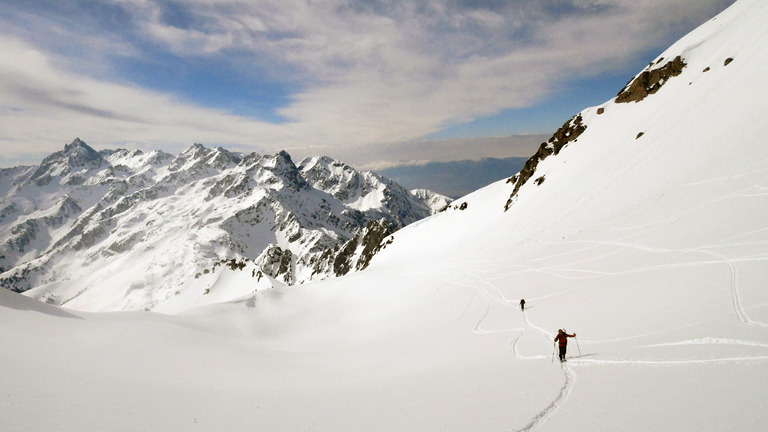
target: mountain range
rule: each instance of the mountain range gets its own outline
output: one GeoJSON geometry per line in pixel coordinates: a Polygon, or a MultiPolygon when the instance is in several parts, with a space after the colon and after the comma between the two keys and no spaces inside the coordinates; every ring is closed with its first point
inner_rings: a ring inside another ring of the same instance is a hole
{"type": "Polygon", "coordinates": [[[448,205],[448,198],[425,190],[408,191],[390,180],[370,172],[359,172],[345,164],[327,157],[306,158],[297,165],[286,152],[266,156],[240,154],[196,144],[176,156],[159,151],[106,150],[97,152],[79,138],[45,159],[40,165],[0,170],[0,245],[0,281],[3,286],[50,303],[86,310],[169,309],[220,301],[260,289],[337,276],[366,267],[381,238],[448,205]],[[247,275],[235,290],[220,288],[229,271],[247,275]]]}

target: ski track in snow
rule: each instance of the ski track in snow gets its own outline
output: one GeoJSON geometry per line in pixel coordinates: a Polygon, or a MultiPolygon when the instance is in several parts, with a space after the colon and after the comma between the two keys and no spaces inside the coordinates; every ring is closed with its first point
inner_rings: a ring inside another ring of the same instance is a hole
{"type": "Polygon", "coordinates": [[[576,376],[571,367],[566,363],[561,363],[562,369],[564,371],[565,381],[556,398],[546,407],[531,419],[530,422],[523,427],[514,431],[516,432],[526,432],[530,431],[548,419],[562,404],[570,395],[576,380],[576,376]]]}
{"type": "MultiPolygon", "coordinates": [[[[617,253],[616,249],[583,261],[569,262],[557,266],[541,267],[535,267],[528,265],[519,265],[520,270],[496,276],[508,276],[516,274],[531,272],[537,272],[564,279],[592,279],[610,276],[616,276],[649,272],[660,270],[712,265],[718,263],[723,263],[728,266],[731,276],[729,285],[732,301],[732,305],[737,318],[745,325],[768,328],[768,323],[761,322],[750,318],[743,307],[738,282],[738,271],[734,262],[768,261],[768,256],[760,255],[744,257],[734,260],[710,249],[712,245],[705,248],[667,249],[635,243],[618,241],[578,241],[574,242],[587,243],[586,247],[532,260],[531,262],[547,260],[561,256],[580,253],[586,250],[602,246],[616,246],[622,248],[628,248],[653,253],[676,254],[694,253],[707,255],[715,259],[708,261],[703,261],[684,262],[634,268],[616,272],[589,270],[568,267],[575,265],[597,260],[617,253]]],[[[491,282],[480,279],[480,282],[491,286],[503,301],[510,302],[491,282]]],[[[572,290],[577,290],[582,287],[575,287],[569,290],[553,293],[530,299],[537,300],[562,294],[572,290]]],[[[763,242],[750,242],[746,243],[729,244],[720,246],[736,246],[746,244],[759,244],[763,242]]]]}
{"type": "MultiPolygon", "coordinates": [[[[536,331],[549,340],[554,337],[550,332],[531,323],[525,311],[521,311],[525,327],[517,327],[488,330],[482,328],[482,324],[489,316],[494,303],[500,304],[506,309],[514,310],[515,306],[493,283],[485,279],[480,275],[468,270],[462,273],[468,276],[468,279],[454,279],[452,283],[471,289],[474,293],[478,293],[486,299],[488,303],[484,312],[475,323],[474,331],[479,334],[517,333],[510,345],[510,350],[516,360],[543,360],[548,357],[543,355],[531,356],[524,356],[517,352],[516,347],[517,341],[526,332],[526,327],[536,331]]],[[[516,431],[527,432],[546,421],[567,399],[571,393],[577,376],[567,363],[561,363],[564,376],[564,382],[554,400],[540,411],[524,426],[516,431]]],[[[437,272],[433,274],[439,279],[446,280],[444,274],[437,272]]],[[[415,270],[421,274],[425,274],[421,270],[415,270]]]]}
{"type": "Polygon", "coordinates": [[[700,252],[712,255],[720,259],[729,266],[731,273],[731,295],[732,297],[734,310],[739,319],[746,325],[764,327],[768,327],[768,324],[767,324],[750,319],[744,311],[741,301],[738,287],[737,274],[737,269],[733,262],[723,255],[709,250],[700,250],[700,252]]]}
{"type": "Polygon", "coordinates": [[[768,361],[768,355],[763,356],[746,356],[726,357],[706,359],[691,359],[669,360],[634,360],[630,359],[624,360],[615,360],[581,359],[577,358],[570,360],[571,363],[579,365],[590,365],[594,364],[609,365],[658,365],[665,366],[688,365],[720,364],[729,363],[751,363],[768,361]]]}
{"type": "MultiPolygon", "coordinates": [[[[768,362],[768,355],[750,355],[712,358],[666,359],[661,360],[647,359],[606,359],[585,358],[580,354],[561,364],[564,375],[564,382],[556,397],[524,426],[515,432],[528,432],[541,425],[557,411],[567,400],[572,391],[576,381],[576,375],[572,366],[620,365],[653,366],[702,365],[710,364],[768,362]]],[[[520,353],[517,348],[518,341],[530,328],[549,340],[553,338],[553,334],[547,330],[534,324],[529,318],[527,311],[522,311],[523,326],[495,329],[483,329],[483,322],[489,317],[494,304],[499,304],[511,311],[517,311],[517,306],[493,282],[486,279],[480,274],[468,270],[464,273],[470,279],[454,280],[454,283],[470,288],[484,297],[488,303],[486,308],[475,324],[474,331],[479,334],[513,333],[513,338],[508,348],[515,359],[524,361],[545,360],[549,357],[545,355],[526,356],[520,353]]],[[[694,265],[710,265],[717,262],[725,263],[729,267],[731,274],[730,288],[735,314],[744,325],[766,327],[766,324],[750,319],[744,311],[740,298],[737,269],[733,261],[719,253],[699,248],[695,249],[671,250],[630,243],[612,242],[592,242],[589,248],[610,245],[637,249],[657,253],[700,253],[715,257],[716,261],[705,261],[645,267],[641,269],[632,269],[622,273],[644,272],[673,267],[688,267],[694,265]]],[[[701,345],[731,345],[764,348],[768,348],[768,344],[749,341],[715,338],[706,338],[663,344],[649,345],[639,348],[696,344],[701,345]]],[[[641,338],[650,335],[636,335],[631,337],[613,340],[588,340],[590,344],[611,342],[641,338]]],[[[543,271],[543,268],[528,268],[522,271],[543,271]]],[[[549,269],[556,274],[558,269],[549,269]]],[[[766,257],[757,257],[759,261],[766,257]]]]}
{"type": "MultiPolygon", "coordinates": [[[[549,340],[553,338],[550,332],[530,322],[526,311],[521,311],[524,327],[516,327],[507,329],[485,330],[481,328],[483,322],[489,315],[494,301],[500,303],[506,308],[511,309],[515,307],[494,284],[478,275],[467,272],[469,276],[475,278],[474,283],[461,282],[463,286],[470,286],[482,295],[488,300],[488,306],[484,314],[480,317],[475,326],[475,332],[482,334],[488,334],[504,332],[517,332],[517,335],[510,344],[510,350],[516,360],[542,360],[548,357],[543,355],[531,356],[524,356],[517,351],[516,346],[520,338],[526,331],[525,327],[530,328],[549,340]]],[[[564,374],[564,382],[554,400],[540,411],[523,427],[514,431],[519,432],[526,432],[530,431],[547,420],[568,398],[571,393],[576,380],[576,375],[570,366],[566,363],[560,363],[564,374]]]]}
{"type": "MultiPolygon", "coordinates": [[[[738,270],[735,262],[768,260],[768,256],[760,255],[731,259],[711,249],[718,246],[682,249],[667,249],[626,241],[635,236],[627,236],[624,241],[583,241],[584,247],[563,252],[555,256],[541,257],[527,265],[521,264],[511,271],[509,267],[495,267],[494,280],[503,279],[520,273],[539,272],[567,279],[591,279],[618,275],[644,273],[666,269],[705,266],[722,263],[728,266],[730,273],[729,289],[734,313],[741,323],[753,327],[768,327],[768,324],[751,319],[745,311],[738,284],[738,270]],[[625,249],[633,249],[645,252],[664,254],[701,254],[714,258],[710,260],[701,260],[635,268],[617,272],[601,272],[569,267],[605,258],[625,249]],[[548,261],[557,257],[578,256],[580,252],[612,245],[620,249],[605,252],[581,261],[569,261],[557,266],[535,266],[536,262],[548,261]]],[[[455,272],[455,267],[451,268],[453,274],[460,274],[465,277],[449,280],[454,284],[468,288],[488,301],[485,310],[475,323],[474,331],[479,334],[491,334],[510,333],[512,339],[508,347],[514,359],[524,361],[547,360],[548,355],[525,355],[519,352],[517,344],[526,332],[532,330],[549,340],[553,339],[553,333],[533,323],[529,318],[527,311],[521,311],[523,325],[507,328],[489,329],[483,328],[483,324],[491,315],[494,305],[499,305],[511,313],[519,311],[516,300],[508,298],[494,282],[484,277],[486,272],[477,272],[471,262],[465,264],[464,272],[455,272]]],[[[710,358],[660,359],[631,359],[585,358],[580,354],[561,364],[564,377],[564,381],[555,399],[530,419],[526,425],[515,431],[528,432],[543,424],[550,417],[566,402],[573,390],[577,376],[572,368],[605,365],[664,366],[720,364],[725,363],[751,363],[768,361],[768,355],[740,355],[710,358]]],[[[647,348],[682,345],[729,345],[768,349],[768,344],[742,340],[706,338],[671,343],[642,346],[636,348],[647,348]]],[[[647,334],[612,340],[586,340],[591,344],[597,344],[636,339],[652,335],[647,334]]],[[[561,295],[562,291],[543,296],[532,300],[561,295]]],[[[434,275],[449,283],[444,273],[434,275]]],[[[581,289],[577,287],[567,291],[581,289]]],[[[733,245],[719,245],[724,247],[733,245]]]]}
{"type": "MultiPolygon", "coordinates": [[[[538,413],[523,427],[514,431],[518,432],[526,432],[530,431],[547,420],[569,397],[575,384],[576,378],[576,374],[567,362],[561,364],[561,368],[564,373],[564,382],[557,395],[553,401],[538,413]]],[[[539,333],[548,340],[553,339],[552,333],[540,327],[535,325],[529,320],[527,311],[521,311],[525,325],[539,333]]],[[[512,343],[511,348],[515,358],[522,360],[537,360],[546,359],[548,356],[524,356],[518,353],[515,346],[525,330],[524,329],[512,343]]],[[[555,349],[554,340],[553,345],[552,361],[554,361],[555,349]]]]}
{"type": "MultiPolygon", "coordinates": [[[[685,253],[698,253],[708,255],[717,259],[717,262],[722,262],[727,265],[731,273],[730,288],[734,312],[740,321],[746,325],[760,327],[768,327],[768,324],[750,319],[745,312],[741,303],[741,299],[738,284],[738,272],[736,266],[732,260],[721,254],[710,250],[701,248],[681,249],[666,249],[639,244],[620,242],[598,241],[594,241],[590,243],[598,243],[602,245],[610,245],[631,248],[647,252],[656,253],[672,253],[676,254],[685,253]]],[[[625,274],[649,271],[668,268],[683,267],[695,265],[707,265],[713,262],[704,261],[703,262],[672,264],[646,267],[638,269],[633,269],[618,273],[616,274],[625,274]]],[[[753,258],[752,260],[763,260],[760,258],[753,258]]]]}

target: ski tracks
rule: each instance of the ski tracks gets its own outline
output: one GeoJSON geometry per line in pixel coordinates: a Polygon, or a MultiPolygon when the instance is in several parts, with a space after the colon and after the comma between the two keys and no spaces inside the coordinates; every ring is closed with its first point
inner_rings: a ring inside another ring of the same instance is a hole
{"type": "Polygon", "coordinates": [[[749,356],[729,357],[705,359],[691,359],[669,360],[634,360],[630,359],[624,360],[608,360],[586,359],[578,359],[572,360],[572,363],[579,365],[592,365],[596,364],[603,365],[649,365],[664,366],[687,365],[722,364],[727,363],[744,363],[763,362],[768,361],[768,355],[764,356],[749,356]]]}
{"type": "MultiPolygon", "coordinates": [[[[517,333],[510,345],[510,350],[516,360],[543,360],[548,357],[544,355],[527,356],[520,354],[517,350],[517,342],[528,329],[532,329],[548,340],[552,339],[552,334],[546,330],[532,323],[528,318],[526,311],[521,311],[524,326],[491,330],[481,328],[483,323],[488,318],[494,303],[500,304],[506,309],[515,309],[512,300],[506,298],[502,292],[491,282],[484,279],[479,274],[466,273],[474,280],[468,281],[455,280],[454,283],[471,288],[477,293],[481,294],[489,302],[485,311],[475,324],[474,331],[479,334],[492,334],[508,332],[513,332],[517,333]]],[[[528,432],[544,422],[567,400],[571,393],[576,380],[576,376],[571,367],[566,363],[560,363],[564,374],[564,381],[557,395],[553,401],[540,411],[524,426],[516,431],[523,432],[528,432]]]]}
{"type": "MultiPolygon", "coordinates": [[[[552,334],[547,330],[532,323],[529,319],[526,311],[521,311],[524,326],[497,330],[485,330],[481,328],[482,324],[487,318],[492,308],[493,302],[497,302],[510,309],[515,307],[494,284],[477,275],[472,275],[479,284],[470,284],[488,300],[488,306],[484,314],[478,321],[475,327],[475,331],[481,334],[487,334],[503,332],[517,332],[517,335],[510,344],[510,350],[516,360],[543,360],[548,357],[543,355],[526,356],[517,351],[517,344],[522,336],[530,329],[536,332],[549,341],[553,338],[552,334]],[[478,286],[482,284],[485,288],[478,286]]],[[[569,398],[576,381],[576,375],[568,363],[560,363],[564,374],[564,381],[553,401],[531,418],[529,422],[521,428],[514,431],[518,432],[529,432],[544,422],[569,398]]]]}
{"type": "Polygon", "coordinates": [[[698,251],[715,257],[727,264],[731,272],[731,292],[733,307],[736,314],[740,321],[745,324],[751,326],[768,327],[765,323],[755,321],[749,318],[742,307],[738,284],[738,276],[737,269],[733,262],[723,255],[713,251],[699,249],[698,251]]]}
{"type": "MultiPolygon", "coordinates": [[[[568,400],[574,388],[577,378],[573,366],[624,365],[655,366],[699,365],[713,364],[763,362],[768,361],[768,355],[735,355],[726,357],[669,359],[622,359],[573,357],[567,362],[560,364],[564,376],[563,383],[554,399],[536,414],[522,427],[513,431],[520,432],[529,432],[542,425],[568,400]]],[[[513,333],[513,338],[509,346],[510,351],[515,359],[523,361],[544,360],[549,357],[545,355],[524,355],[518,349],[518,343],[527,331],[533,331],[551,341],[553,334],[532,322],[529,318],[527,311],[522,311],[522,325],[507,328],[489,329],[483,328],[483,324],[491,315],[494,305],[498,305],[512,313],[518,311],[516,302],[506,297],[503,292],[490,281],[483,278],[481,274],[477,274],[467,271],[468,279],[459,280],[455,279],[451,282],[470,288],[487,300],[487,306],[484,312],[475,323],[474,331],[479,334],[513,333]]],[[[737,268],[728,258],[718,253],[702,249],[691,249],[685,251],[707,254],[728,265],[731,272],[730,285],[734,311],[741,322],[749,326],[766,327],[765,324],[750,319],[743,310],[739,293],[737,268]]],[[[647,347],[699,344],[697,345],[738,345],[756,348],[768,348],[768,344],[762,344],[757,342],[727,339],[708,338],[653,345],[647,347]]],[[[621,246],[641,248],[654,252],[672,252],[646,246],[622,243],[621,246]]],[[[611,341],[591,341],[591,343],[602,343],[611,341]]]]}
{"type": "MultiPolygon", "coordinates": [[[[733,353],[737,355],[708,358],[660,359],[623,359],[571,357],[568,362],[561,364],[564,377],[563,383],[554,399],[536,414],[522,427],[513,431],[518,432],[529,432],[540,426],[555,414],[558,409],[568,400],[578,379],[573,367],[606,365],[666,366],[764,362],[768,360],[768,356],[757,353],[750,355],[741,355],[733,353]]],[[[474,274],[471,281],[464,281],[466,286],[471,286],[488,301],[487,308],[475,325],[475,332],[482,334],[491,334],[505,332],[516,332],[510,344],[510,350],[515,359],[524,361],[545,360],[549,356],[541,355],[524,355],[518,349],[518,343],[526,332],[532,330],[551,341],[553,334],[530,321],[527,311],[522,311],[522,326],[492,330],[482,328],[483,323],[491,313],[494,303],[502,305],[510,310],[517,310],[517,306],[509,299],[490,281],[483,279],[481,275],[474,274]]],[[[764,326],[764,324],[749,319],[742,309],[737,282],[738,277],[736,266],[724,256],[715,252],[699,249],[693,249],[688,251],[707,254],[727,264],[731,271],[731,292],[734,310],[742,323],[752,326],[764,326]]],[[[716,338],[704,338],[663,344],[651,345],[647,347],[686,345],[730,345],[757,348],[768,348],[768,344],[750,341],[716,338]]],[[[610,341],[590,341],[594,343],[601,343],[610,341]]]]}
{"type": "MultiPolygon", "coordinates": [[[[738,281],[738,271],[736,266],[732,260],[720,253],[708,249],[700,248],[671,249],[659,248],[641,244],[613,241],[591,241],[590,244],[609,245],[620,247],[631,248],[642,251],[653,253],[697,253],[707,255],[727,265],[731,275],[729,285],[733,309],[738,319],[744,324],[750,326],[767,328],[768,324],[751,319],[744,310],[742,303],[738,281]]],[[[596,273],[586,276],[582,276],[582,278],[597,277],[608,275],[639,273],[667,268],[686,267],[694,265],[700,265],[709,264],[709,262],[702,262],[698,263],[684,263],[670,264],[633,269],[618,273],[596,273]]],[[[556,269],[551,272],[557,274],[556,269]]]]}
{"type": "Polygon", "coordinates": [[[547,420],[562,404],[569,397],[576,380],[576,375],[567,363],[561,363],[565,377],[565,381],[556,398],[546,407],[532,418],[526,425],[519,429],[516,429],[515,432],[526,432],[530,431],[547,420]]]}
{"type": "MultiPolygon", "coordinates": [[[[746,363],[763,362],[768,361],[768,354],[761,355],[737,355],[726,357],[670,359],[662,359],[658,360],[652,359],[587,359],[577,358],[572,360],[572,363],[579,365],[643,365],[664,366],[687,365],[722,364],[727,363],[746,363]]],[[[713,346],[717,345],[724,346],[744,347],[762,349],[768,349],[768,344],[752,341],[721,338],[700,338],[696,339],[686,340],[681,341],[648,345],[640,348],[650,348],[684,346],[698,345],[705,346],[713,346]]]]}

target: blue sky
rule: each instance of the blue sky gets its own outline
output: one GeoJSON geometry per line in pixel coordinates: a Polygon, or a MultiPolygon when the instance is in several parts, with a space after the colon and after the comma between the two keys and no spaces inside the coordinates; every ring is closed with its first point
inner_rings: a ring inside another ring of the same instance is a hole
{"type": "Polygon", "coordinates": [[[548,135],[579,110],[609,100],[635,74],[675,40],[729,6],[734,0],[430,0],[414,1],[392,0],[200,0],[178,1],[144,0],[0,0],[0,166],[36,162],[78,136],[97,149],[123,147],[178,152],[196,142],[240,151],[270,153],[286,149],[296,158],[326,154],[366,168],[418,160],[450,161],[476,157],[529,156],[537,139],[521,139],[515,135],[548,135]],[[486,145],[486,137],[510,136],[508,146],[486,145]]]}

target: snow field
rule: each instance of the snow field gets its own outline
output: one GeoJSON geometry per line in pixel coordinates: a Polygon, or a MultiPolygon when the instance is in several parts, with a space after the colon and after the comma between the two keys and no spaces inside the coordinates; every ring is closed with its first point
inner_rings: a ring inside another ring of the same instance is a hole
{"type": "Polygon", "coordinates": [[[643,102],[620,105],[609,102],[600,116],[593,107],[583,113],[589,128],[578,140],[540,163],[535,177],[546,176],[542,184],[526,183],[508,212],[502,209],[514,186],[501,181],[460,199],[468,208],[449,210],[402,229],[365,271],[338,279],[255,292],[236,301],[193,309],[173,316],[150,313],[85,314],[51,307],[8,292],[0,292],[2,382],[0,427],[4,430],[101,430],[431,431],[760,430],[764,422],[768,376],[768,311],[765,284],[768,259],[768,172],[760,122],[768,113],[761,96],[768,93],[762,73],[768,61],[765,2],[740,0],[718,19],[710,21],[662,55],[669,59],[682,52],[690,66],[643,102]],[[569,342],[567,363],[554,362],[554,337],[559,327],[579,336],[569,342]],[[723,67],[723,54],[734,52],[734,62],[723,67]],[[517,304],[522,297],[528,302],[525,312],[517,304]]]}

